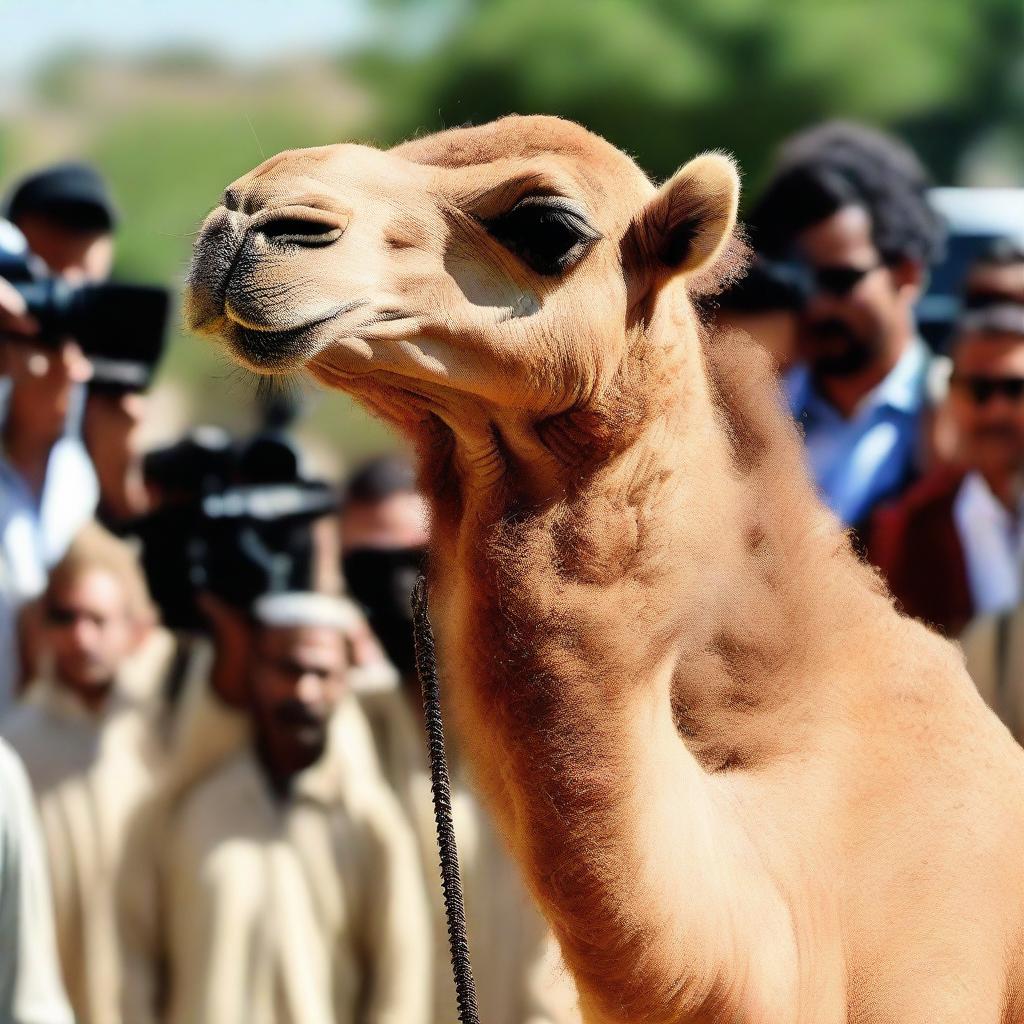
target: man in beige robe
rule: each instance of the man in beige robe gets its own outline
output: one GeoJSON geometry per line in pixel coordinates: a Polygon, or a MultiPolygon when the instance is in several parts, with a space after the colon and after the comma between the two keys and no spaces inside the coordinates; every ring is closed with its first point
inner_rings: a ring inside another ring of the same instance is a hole
{"type": "Polygon", "coordinates": [[[43,600],[45,661],[50,668],[32,683],[22,703],[7,715],[0,730],[24,761],[39,809],[52,889],[58,951],[67,992],[79,1024],[118,1024],[120,983],[114,888],[130,815],[152,787],[158,749],[148,710],[150,693],[159,682],[172,646],[167,635],[152,630],[152,617],[140,569],[131,550],[94,523],[83,529],[51,574],[43,600]]]}
{"type": "Polygon", "coordinates": [[[358,713],[347,690],[343,603],[316,595],[279,595],[256,603],[258,623],[246,688],[246,709],[251,740],[211,769],[157,800],[138,820],[121,892],[122,938],[128,955],[122,1011],[126,1022],[188,1024],[426,1024],[430,1001],[430,933],[414,839],[361,744],[358,713]]]}

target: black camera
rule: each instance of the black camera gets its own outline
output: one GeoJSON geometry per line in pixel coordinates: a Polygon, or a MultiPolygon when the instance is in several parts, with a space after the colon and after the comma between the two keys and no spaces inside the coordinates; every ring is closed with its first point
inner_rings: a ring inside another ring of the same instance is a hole
{"type": "Polygon", "coordinates": [[[170,307],[169,291],[161,287],[127,283],[73,284],[50,275],[41,260],[32,254],[21,231],[8,221],[0,219],[0,277],[8,281],[23,297],[30,313],[40,326],[40,335],[31,341],[45,347],[56,347],[66,336],[75,339],[94,366],[94,388],[115,390],[145,390],[163,350],[170,307]]]}
{"type": "Polygon", "coordinates": [[[281,432],[264,432],[239,449],[217,431],[199,430],[171,447],[148,454],[145,466],[146,482],[162,500],[158,509],[122,530],[142,540],[142,559],[151,592],[167,627],[202,632],[207,625],[195,602],[198,591],[209,591],[239,609],[247,610],[258,597],[273,592],[314,588],[315,556],[312,522],[338,510],[338,496],[326,482],[303,476],[294,444],[281,432]]]}

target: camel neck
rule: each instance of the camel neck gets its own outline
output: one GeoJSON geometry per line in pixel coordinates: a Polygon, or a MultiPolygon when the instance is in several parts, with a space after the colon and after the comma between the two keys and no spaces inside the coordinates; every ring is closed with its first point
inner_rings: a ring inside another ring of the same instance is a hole
{"type": "MultiPolygon", "coordinates": [[[[635,1003],[633,1019],[644,1019],[645,978],[639,969],[609,980],[619,964],[641,962],[654,946],[707,948],[720,921],[695,917],[686,933],[654,934],[636,922],[660,920],[659,906],[684,904],[689,896],[647,860],[652,829],[692,870],[686,886],[716,885],[695,877],[720,858],[737,858],[736,871],[754,872],[742,838],[721,839],[732,826],[715,818],[713,777],[781,757],[778,717],[801,683],[802,636],[821,633],[805,619],[816,614],[803,571],[843,540],[837,526],[812,497],[793,443],[779,455],[738,451],[734,437],[758,428],[736,409],[731,423],[718,408],[698,357],[674,369],[675,390],[619,452],[565,475],[562,494],[537,503],[535,478],[519,488],[514,464],[523,442],[495,426],[486,433],[504,440],[453,461],[462,469],[458,517],[452,516],[452,497],[434,496],[441,510],[432,561],[434,601],[444,666],[465,751],[558,935],[567,960],[596,1000],[613,991],[635,1003]],[[780,484],[778,459],[784,457],[797,477],[780,484]],[[627,874],[633,881],[626,907],[620,880],[627,874]],[[628,936],[608,927],[621,920],[628,936]],[[667,820],[679,834],[664,835],[667,820]]],[[[699,1005],[703,978],[680,979],[680,1005],[699,1005]]],[[[773,918],[772,896],[752,880],[745,894],[773,918]]],[[[761,390],[751,408],[774,399],[761,390]]],[[[703,1019],[681,1013],[674,1021],[703,1019]]]]}

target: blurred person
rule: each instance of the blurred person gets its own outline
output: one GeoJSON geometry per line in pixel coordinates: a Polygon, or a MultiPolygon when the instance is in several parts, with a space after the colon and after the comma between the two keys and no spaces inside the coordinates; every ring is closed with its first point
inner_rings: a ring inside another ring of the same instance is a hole
{"type": "MultiPolygon", "coordinates": [[[[1024,304],[1024,241],[1010,237],[993,239],[983,248],[966,270],[962,290],[962,309],[968,311],[986,306],[1013,303],[1024,304]]],[[[955,462],[958,438],[956,425],[950,413],[947,399],[951,367],[948,355],[936,355],[929,375],[930,393],[930,420],[926,434],[926,465],[955,462]]]]}
{"type": "Polygon", "coordinates": [[[1024,549],[1024,304],[987,306],[965,314],[953,345],[948,411],[958,439],[955,464],[936,467],[896,502],[878,509],[867,532],[867,555],[881,570],[906,613],[925,620],[952,637],[958,634],[973,616],[1003,612],[1020,602],[1024,549]]]}
{"type": "Polygon", "coordinates": [[[45,857],[30,785],[23,766],[9,746],[0,740],[0,1020],[14,1024],[73,1024],[73,1016],[61,983],[54,933],[53,911],[45,863],[45,857]]]}
{"type": "Polygon", "coordinates": [[[147,407],[146,391],[133,389],[101,390],[90,389],[85,406],[82,425],[82,437],[96,472],[99,490],[99,499],[96,515],[100,521],[114,529],[150,510],[150,502],[143,471],[143,453],[138,442],[147,407]]]}
{"type": "Polygon", "coordinates": [[[345,487],[340,521],[343,577],[354,598],[363,606],[372,629],[383,645],[388,657],[402,675],[408,677],[414,673],[410,598],[429,540],[427,504],[417,488],[414,469],[408,460],[400,456],[384,456],[368,461],[353,474],[345,487]]]}
{"type": "Polygon", "coordinates": [[[65,985],[79,1024],[105,1024],[119,1020],[119,959],[113,888],[131,814],[152,787],[160,753],[151,711],[169,653],[167,643],[146,644],[153,626],[152,608],[134,552],[96,523],[84,527],[51,573],[43,599],[46,671],[32,682],[23,701],[0,722],[0,732],[23,759],[39,806],[53,895],[58,948],[65,985]]]}
{"type": "Polygon", "coordinates": [[[797,352],[801,362],[788,373],[785,384],[791,410],[804,429],[810,466],[824,498],[845,523],[859,526],[877,503],[900,494],[920,472],[921,423],[926,407],[930,352],[916,331],[913,310],[925,284],[928,266],[936,259],[945,231],[926,199],[928,177],[914,154],[899,141],[865,126],[832,121],[794,136],[780,147],[774,174],[750,216],[753,243],[762,254],[793,259],[806,271],[809,294],[798,321],[797,352]]]}
{"type": "Polygon", "coordinates": [[[1024,239],[1002,238],[994,241],[976,258],[968,271],[964,286],[964,305],[969,309],[986,305],[1001,304],[1008,302],[1024,304],[1024,239]]]}
{"type": "MultiPolygon", "coordinates": [[[[95,473],[72,420],[81,412],[82,386],[92,375],[92,366],[74,339],[64,339],[56,350],[32,343],[39,331],[14,289],[2,287],[0,291],[0,376],[6,377],[8,386],[0,433],[0,558],[6,565],[6,584],[0,599],[0,648],[10,653],[0,660],[0,711],[9,701],[20,672],[15,652],[15,618],[23,602],[39,594],[45,584],[47,570],[59,559],[77,531],[92,515],[100,495],[95,473]]],[[[111,272],[116,212],[107,187],[95,169],[83,164],[62,164],[48,167],[20,181],[8,199],[6,215],[24,236],[30,250],[47,264],[50,272],[70,282],[102,282],[111,272]]]]}
{"type": "Polygon", "coordinates": [[[129,355],[91,357],[93,372],[88,383],[81,430],[82,438],[95,470],[99,488],[97,518],[116,532],[151,510],[151,495],[146,486],[140,436],[148,408],[149,392],[164,349],[165,336],[161,333],[133,338],[133,349],[129,355]]]}
{"type": "Polygon", "coordinates": [[[126,860],[122,894],[123,942],[128,963],[122,1017],[133,1024],[162,1021],[184,1024],[305,1024],[322,1021],[326,1024],[422,1024],[428,1015],[430,938],[422,886],[412,835],[380,778],[346,748],[349,734],[337,725],[339,712],[354,699],[348,691],[345,635],[351,625],[351,608],[345,601],[321,594],[271,594],[257,602],[243,697],[248,741],[215,768],[138,819],[138,845],[126,860]]]}
{"type": "Polygon", "coordinates": [[[84,163],[66,162],[46,167],[23,178],[12,191],[7,202],[6,215],[26,236],[31,251],[45,262],[51,273],[73,283],[98,282],[108,279],[114,260],[114,231],[117,225],[118,214],[107,184],[96,168],[84,163]]]}
{"type": "MultiPolygon", "coordinates": [[[[425,881],[430,895],[434,938],[433,1023],[449,1024],[456,1004],[438,869],[438,856],[420,688],[415,669],[411,593],[430,539],[427,506],[417,487],[414,469],[406,458],[396,455],[371,460],[353,472],[345,488],[341,519],[341,537],[344,575],[352,596],[362,604],[369,622],[399,674],[399,687],[379,686],[359,694],[374,737],[384,776],[415,829],[425,881]]],[[[457,734],[447,735],[452,802],[474,975],[482,1019],[492,1024],[565,1024],[579,1020],[574,988],[559,959],[553,938],[528,896],[504,844],[471,787],[459,753],[457,734]]]]}

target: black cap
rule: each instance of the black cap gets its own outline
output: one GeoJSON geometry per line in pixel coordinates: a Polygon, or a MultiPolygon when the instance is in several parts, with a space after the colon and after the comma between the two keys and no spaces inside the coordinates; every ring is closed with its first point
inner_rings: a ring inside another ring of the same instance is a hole
{"type": "Polygon", "coordinates": [[[67,227],[84,230],[111,231],[117,224],[118,214],[106,182],[95,168],[85,163],[68,162],[47,167],[22,179],[10,194],[7,205],[6,216],[13,221],[26,214],[39,214],[67,227]]]}

